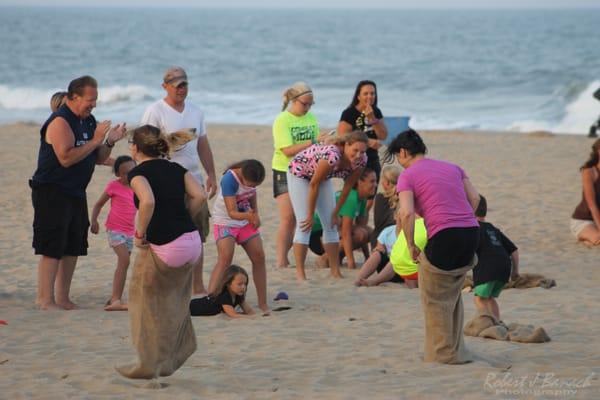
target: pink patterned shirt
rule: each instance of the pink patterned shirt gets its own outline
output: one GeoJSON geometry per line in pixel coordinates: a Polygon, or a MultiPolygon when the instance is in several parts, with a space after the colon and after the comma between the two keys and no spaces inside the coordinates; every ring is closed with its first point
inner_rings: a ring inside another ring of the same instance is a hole
{"type": "Polygon", "coordinates": [[[331,172],[328,174],[327,179],[334,177],[345,179],[355,170],[366,166],[367,160],[366,154],[352,164],[351,168],[341,169],[337,168],[342,156],[340,149],[335,145],[322,145],[316,144],[309,147],[296,155],[291,161],[289,165],[289,172],[295,176],[308,180],[312,179],[320,160],[326,160],[332,168],[331,172]]]}

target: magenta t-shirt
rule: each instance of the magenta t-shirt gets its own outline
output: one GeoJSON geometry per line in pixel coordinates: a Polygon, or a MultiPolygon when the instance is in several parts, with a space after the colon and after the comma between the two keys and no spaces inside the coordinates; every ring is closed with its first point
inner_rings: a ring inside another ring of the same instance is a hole
{"type": "Polygon", "coordinates": [[[135,230],[134,225],[136,210],[134,203],[134,194],[132,189],[128,186],[124,185],[117,180],[113,180],[106,185],[105,192],[110,198],[111,204],[110,210],[105,225],[107,230],[116,231],[125,234],[129,236],[133,236],[135,230]]]}
{"type": "Polygon", "coordinates": [[[396,189],[398,193],[405,191],[412,191],[414,195],[414,201],[415,211],[423,217],[429,238],[433,237],[438,232],[446,228],[473,227],[478,226],[472,207],[468,200],[464,188],[463,179],[468,177],[459,166],[448,162],[424,158],[417,161],[402,172],[398,179],[396,189]]]}

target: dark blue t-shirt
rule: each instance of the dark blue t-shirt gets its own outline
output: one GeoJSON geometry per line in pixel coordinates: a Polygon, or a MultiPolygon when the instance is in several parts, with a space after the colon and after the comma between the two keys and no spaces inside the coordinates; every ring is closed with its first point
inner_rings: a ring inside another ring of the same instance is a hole
{"type": "Polygon", "coordinates": [[[492,281],[508,282],[511,273],[512,263],[511,254],[518,249],[500,230],[490,223],[486,222],[480,221],[480,239],[479,246],[477,250],[478,262],[473,271],[473,278],[475,286],[492,281]]]}
{"type": "Polygon", "coordinates": [[[77,163],[69,167],[64,167],[60,164],[52,146],[46,142],[46,132],[49,125],[55,118],[61,117],[69,124],[74,136],[74,147],[82,146],[93,138],[96,128],[96,119],[91,115],[83,119],[74,114],[70,108],[65,104],[59,108],[56,112],[52,113],[40,130],[40,144],[37,168],[32,178],[33,185],[54,184],[58,186],[65,194],[76,197],[85,198],[86,194],[85,192],[93,173],[97,158],[97,151],[94,151],[77,163]]]}

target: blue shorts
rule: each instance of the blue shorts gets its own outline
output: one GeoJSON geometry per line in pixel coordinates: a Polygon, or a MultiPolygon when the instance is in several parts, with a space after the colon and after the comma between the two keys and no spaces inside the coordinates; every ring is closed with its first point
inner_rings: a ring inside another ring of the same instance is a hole
{"type": "Polygon", "coordinates": [[[134,237],[125,234],[121,232],[107,230],[107,234],[108,240],[110,247],[115,247],[122,244],[126,244],[129,252],[131,252],[133,248],[134,237]]]}

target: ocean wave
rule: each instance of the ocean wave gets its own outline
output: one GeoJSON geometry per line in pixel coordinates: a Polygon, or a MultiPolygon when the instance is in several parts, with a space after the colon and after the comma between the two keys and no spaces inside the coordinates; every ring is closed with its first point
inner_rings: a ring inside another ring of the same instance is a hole
{"type": "Polygon", "coordinates": [[[560,113],[560,117],[553,120],[546,118],[523,120],[512,122],[507,128],[511,130],[522,132],[541,130],[549,131],[559,133],[582,134],[587,134],[590,126],[597,119],[600,114],[600,102],[593,97],[593,93],[600,87],[600,81],[596,80],[588,84],[571,84],[555,92],[554,95],[560,97],[565,100],[563,108],[560,113]]]}
{"type": "MultiPolygon", "coordinates": [[[[49,109],[50,98],[53,93],[65,89],[55,88],[45,89],[25,87],[11,87],[4,85],[0,85],[0,108],[8,110],[34,110],[49,109]]],[[[98,104],[105,105],[110,105],[132,101],[133,102],[146,101],[154,98],[155,93],[145,86],[139,85],[126,85],[122,86],[116,85],[117,86],[100,87],[98,91],[98,104]]]]}

